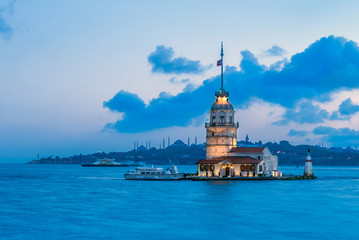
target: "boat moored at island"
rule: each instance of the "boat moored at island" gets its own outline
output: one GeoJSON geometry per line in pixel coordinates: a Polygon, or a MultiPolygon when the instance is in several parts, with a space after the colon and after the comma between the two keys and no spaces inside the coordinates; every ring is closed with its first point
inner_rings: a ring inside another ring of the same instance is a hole
{"type": "Polygon", "coordinates": [[[83,164],[81,165],[84,167],[125,167],[134,166],[138,166],[140,165],[132,162],[117,162],[113,159],[100,159],[93,163],[83,164]]]}
{"type": "Polygon", "coordinates": [[[179,180],[184,179],[184,174],[178,172],[177,166],[172,166],[163,171],[163,168],[156,168],[152,167],[139,167],[134,170],[130,171],[124,175],[127,181],[128,180],[179,180]]]}

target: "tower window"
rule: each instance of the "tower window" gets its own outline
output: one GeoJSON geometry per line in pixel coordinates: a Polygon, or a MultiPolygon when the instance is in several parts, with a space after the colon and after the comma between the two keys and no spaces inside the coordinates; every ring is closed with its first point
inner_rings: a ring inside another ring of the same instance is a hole
{"type": "Polygon", "coordinates": [[[232,116],[229,116],[229,123],[232,123],[233,119],[232,120],[232,116]]]}
{"type": "Polygon", "coordinates": [[[217,116],[213,116],[212,119],[212,123],[215,123],[216,117],[217,116]]]}
{"type": "Polygon", "coordinates": [[[224,123],[225,122],[224,119],[225,121],[224,116],[220,116],[220,123],[224,123]]]}

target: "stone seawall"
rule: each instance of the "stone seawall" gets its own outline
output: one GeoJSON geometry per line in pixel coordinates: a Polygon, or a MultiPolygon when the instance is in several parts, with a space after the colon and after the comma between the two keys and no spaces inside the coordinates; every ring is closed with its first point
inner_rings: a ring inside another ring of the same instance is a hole
{"type": "Polygon", "coordinates": [[[220,180],[220,181],[224,180],[228,181],[229,180],[273,180],[310,180],[318,178],[314,176],[312,177],[307,177],[296,175],[286,175],[279,177],[264,176],[258,177],[209,177],[201,176],[185,175],[185,180],[200,181],[205,181],[216,180],[216,181],[220,180]]]}

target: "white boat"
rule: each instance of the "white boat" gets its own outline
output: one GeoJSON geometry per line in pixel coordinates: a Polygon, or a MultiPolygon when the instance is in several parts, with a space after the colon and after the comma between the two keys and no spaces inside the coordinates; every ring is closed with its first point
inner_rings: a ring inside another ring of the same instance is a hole
{"type": "Polygon", "coordinates": [[[124,175],[127,181],[128,180],[180,180],[184,178],[184,174],[183,173],[179,173],[177,168],[178,167],[174,166],[169,167],[165,172],[162,168],[156,168],[152,167],[139,167],[134,170],[130,171],[129,171],[124,175]]]}

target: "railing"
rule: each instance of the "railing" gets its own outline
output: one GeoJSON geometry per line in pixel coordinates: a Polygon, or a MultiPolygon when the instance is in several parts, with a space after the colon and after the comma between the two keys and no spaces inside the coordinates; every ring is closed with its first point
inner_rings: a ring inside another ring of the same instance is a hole
{"type": "Polygon", "coordinates": [[[217,91],[215,92],[215,96],[222,96],[220,97],[224,96],[228,97],[229,96],[229,92],[227,92],[223,90],[221,91],[217,91]]]}
{"type": "Polygon", "coordinates": [[[207,135],[206,138],[217,137],[237,137],[237,135],[235,134],[227,134],[225,135],[207,135]]]}
{"type": "Polygon", "coordinates": [[[208,128],[206,127],[219,126],[217,127],[224,126],[238,127],[237,128],[239,127],[239,122],[233,123],[221,123],[215,122],[213,123],[205,123],[205,127],[208,128]]]}

